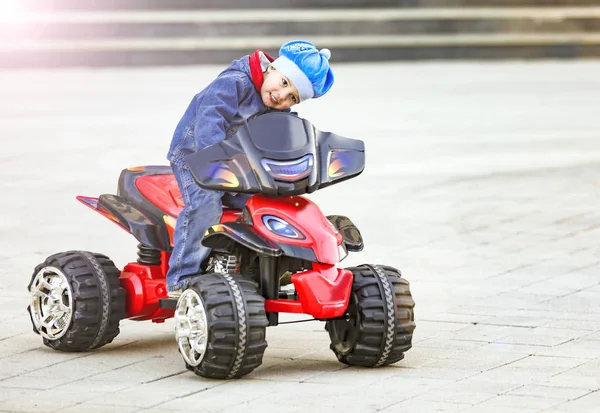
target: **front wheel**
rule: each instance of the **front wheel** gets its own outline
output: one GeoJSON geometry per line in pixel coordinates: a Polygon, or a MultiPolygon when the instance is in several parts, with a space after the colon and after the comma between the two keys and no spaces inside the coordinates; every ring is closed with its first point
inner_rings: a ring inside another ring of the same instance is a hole
{"type": "Polygon", "coordinates": [[[227,273],[214,273],[202,275],[186,289],[178,299],[175,314],[175,329],[178,346],[187,368],[202,377],[222,379],[239,378],[249,373],[261,364],[267,344],[265,339],[268,322],[266,316],[263,297],[259,294],[255,283],[238,275],[227,273]]]}
{"type": "Polygon", "coordinates": [[[331,342],[330,348],[336,355],[339,361],[345,364],[369,367],[376,367],[396,363],[404,358],[404,353],[412,347],[412,335],[415,328],[414,315],[414,303],[407,280],[403,278],[398,270],[392,267],[373,265],[363,265],[349,269],[354,275],[352,292],[346,314],[342,318],[326,321],[326,329],[329,333],[331,342]]]}

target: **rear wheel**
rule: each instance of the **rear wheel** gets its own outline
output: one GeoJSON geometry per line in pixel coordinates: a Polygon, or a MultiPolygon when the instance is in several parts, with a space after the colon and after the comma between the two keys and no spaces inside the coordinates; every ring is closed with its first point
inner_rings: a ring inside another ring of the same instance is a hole
{"type": "Polygon", "coordinates": [[[226,273],[203,274],[185,290],[179,298],[175,313],[175,326],[177,343],[187,368],[202,377],[224,379],[239,378],[249,373],[261,364],[267,344],[265,337],[268,323],[264,307],[264,298],[259,294],[255,283],[238,275],[226,273]]]}
{"type": "Polygon", "coordinates": [[[392,267],[372,265],[363,265],[347,269],[353,271],[354,279],[349,305],[345,317],[327,321],[326,328],[329,333],[331,341],[330,347],[340,362],[350,365],[374,367],[392,364],[403,359],[404,355],[412,346],[412,335],[415,328],[414,315],[414,302],[411,295],[408,281],[402,277],[399,271],[392,267]]]}
{"type": "Polygon", "coordinates": [[[30,293],[30,304],[28,308],[34,331],[42,336],[45,345],[56,350],[75,352],[97,349],[111,342],[119,333],[119,321],[125,317],[125,291],[121,288],[119,278],[120,272],[107,256],[81,251],[70,251],[50,256],[35,268],[28,289],[30,293]]]}

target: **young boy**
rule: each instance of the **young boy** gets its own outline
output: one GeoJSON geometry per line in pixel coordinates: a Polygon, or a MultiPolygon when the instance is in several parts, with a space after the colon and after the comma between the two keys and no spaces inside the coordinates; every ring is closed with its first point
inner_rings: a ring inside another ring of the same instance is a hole
{"type": "Polygon", "coordinates": [[[242,194],[236,195],[203,189],[196,184],[184,159],[186,155],[217,143],[232,135],[240,125],[250,119],[274,110],[287,111],[291,106],[309,99],[320,97],[330,89],[335,79],[328,60],[331,54],[328,49],[318,50],[312,43],[304,41],[291,41],[281,46],[278,59],[274,59],[260,50],[235,61],[210,84],[194,97],[176,128],[167,158],[170,162],[185,205],[178,217],[174,235],[174,248],[171,255],[167,277],[167,290],[172,291],[186,288],[189,278],[200,273],[200,266],[211,251],[200,244],[205,232],[211,226],[219,222],[222,212],[222,198],[230,207],[243,208],[249,196],[242,194]]]}

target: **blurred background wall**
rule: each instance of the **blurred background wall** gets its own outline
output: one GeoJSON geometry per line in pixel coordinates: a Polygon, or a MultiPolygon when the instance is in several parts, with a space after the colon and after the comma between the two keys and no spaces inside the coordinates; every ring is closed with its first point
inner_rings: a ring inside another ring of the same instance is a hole
{"type": "Polygon", "coordinates": [[[600,57],[600,0],[309,0],[0,0],[0,67],[138,66],[149,65],[223,64],[259,48],[276,56],[279,44],[294,38],[310,39],[319,47],[332,48],[336,62],[435,59],[515,59],[600,57]]]}

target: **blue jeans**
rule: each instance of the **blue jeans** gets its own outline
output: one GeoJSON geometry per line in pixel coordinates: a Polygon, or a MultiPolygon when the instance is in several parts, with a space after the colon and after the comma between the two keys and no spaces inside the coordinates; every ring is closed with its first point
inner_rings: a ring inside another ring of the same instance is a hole
{"type": "Polygon", "coordinates": [[[169,269],[166,276],[167,290],[171,291],[187,287],[190,278],[199,274],[201,264],[209,255],[210,249],[202,245],[201,241],[207,229],[220,221],[223,203],[232,208],[242,209],[251,195],[245,194],[235,194],[218,191],[207,190],[200,187],[194,180],[188,168],[171,164],[172,169],[180,190],[184,204],[184,208],[178,216],[173,238],[174,247],[169,262],[169,269]]]}

